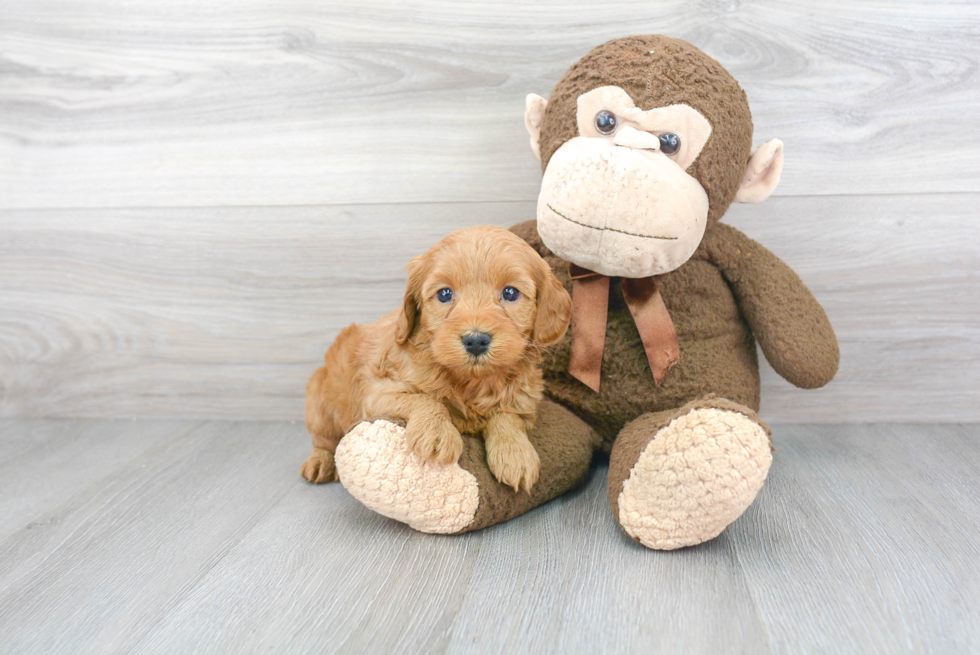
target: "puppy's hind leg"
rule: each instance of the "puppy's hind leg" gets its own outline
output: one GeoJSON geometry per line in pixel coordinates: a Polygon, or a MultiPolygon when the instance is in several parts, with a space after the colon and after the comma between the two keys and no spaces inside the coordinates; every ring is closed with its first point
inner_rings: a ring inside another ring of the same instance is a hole
{"type": "Polygon", "coordinates": [[[350,386],[353,382],[353,357],[358,336],[356,326],[352,325],[342,332],[328,350],[325,356],[325,365],[316,371],[310,379],[306,393],[306,424],[311,436],[313,448],[311,454],[302,464],[301,476],[313,484],[339,481],[335,466],[334,455],[337,445],[345,433],[349,419],[349,396],[350,386]]]}
{"type": "Polygon", "coordinates": [[[339,480],[335,467],[334,454],[331,450],[314,448],[309,456],[303,463],[301,467],[301,475],[308,481],[314,484],[319,484],[329,482],[335,482],[339,480]]]}
{"type": "Polygon", "coordinates": [[[315,372],[308,386],[306,400],[306,414],[307,428],[310,433],[313,447],[311,454],[301,465],[301,476],[313,484],[338,481],[334,460],[334,452],[342,434],[338,430],[326,396],[324,387],[328,386],[326,367],[322,367],[315,372]]]}

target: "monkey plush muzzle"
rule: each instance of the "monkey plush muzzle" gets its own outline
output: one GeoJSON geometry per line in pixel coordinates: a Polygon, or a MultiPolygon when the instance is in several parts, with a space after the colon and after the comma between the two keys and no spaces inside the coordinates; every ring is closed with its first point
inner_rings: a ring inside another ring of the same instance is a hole
{"type": "Polygon", "coordinates": [[[706,227],[709,206],[708,197],[700,184],[674,161],[654,148],[624,146],[608,139],[576,137],[563,144],[553,155],[545,172],[537,208],[538,229],[543,239],[557,255],[603,275],[632,278],[643,278],[672,271],[688,260],[700,243],[706,227]]]}

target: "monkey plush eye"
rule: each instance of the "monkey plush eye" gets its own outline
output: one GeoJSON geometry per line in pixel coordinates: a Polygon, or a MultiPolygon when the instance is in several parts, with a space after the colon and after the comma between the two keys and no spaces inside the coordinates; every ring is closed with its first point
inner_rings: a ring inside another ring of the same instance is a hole
{"type": "Polygon", "coordinates": [[[520,293],[515,287],[508,286],[503,289],[501,296],[503,300],[509,302],[513,302],[517,301],[520,297],[520,293]]]}
{"type": "Polygon", "coordinates": [[[453,298],[453,293],[451,289],[447,288],[443,288],[438,291],[436,295],[439,302],[444,303],[450,302],[453,298]]]}
{"type": "Polygon", "coordinates": [[[595,127],[601,134],[610,135],[615,131],[618,125],[618,120],[614,114],[606,110],[599,111],[595,118],[595,127]]]}
{"type": "Polygon", "coordinates": [[[676,134],[670,133],[665,133],[659,136],[660,144],[660,149],[664,154],[671,155],[675,154],[680,149],[681,143],[680,139],[676,134]]]}

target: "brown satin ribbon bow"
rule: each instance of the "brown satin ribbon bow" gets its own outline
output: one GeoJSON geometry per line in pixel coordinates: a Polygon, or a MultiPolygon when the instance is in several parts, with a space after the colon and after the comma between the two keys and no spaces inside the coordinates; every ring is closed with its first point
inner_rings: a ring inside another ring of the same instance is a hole
{"type": "MultiPolygon", "coordinates": [[[[598,393],[600,386],[600,373],[605,339],[610,283],[610,278],[570,263],[569,272],[573,283],[571,329],[571,351],[569,373],[598,393]]],[[[656,386],[660,385],[669,370],[681,358],[676,331],[654,278],[649,277],[636,279],[620,278],[624,298],[632,314],[642,341],[656,386]]]]}

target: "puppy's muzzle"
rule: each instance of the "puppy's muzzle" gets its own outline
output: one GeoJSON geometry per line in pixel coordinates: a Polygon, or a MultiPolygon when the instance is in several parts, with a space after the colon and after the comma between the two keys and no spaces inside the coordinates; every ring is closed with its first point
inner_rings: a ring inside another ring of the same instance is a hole
{"type": "Polygon", "coordinates": [[[465,350],[470,354],[477,357],[486,353],[490,346],[492,338],[488,333],[482,332],[470,332],[460,337],[465,350]]]}

